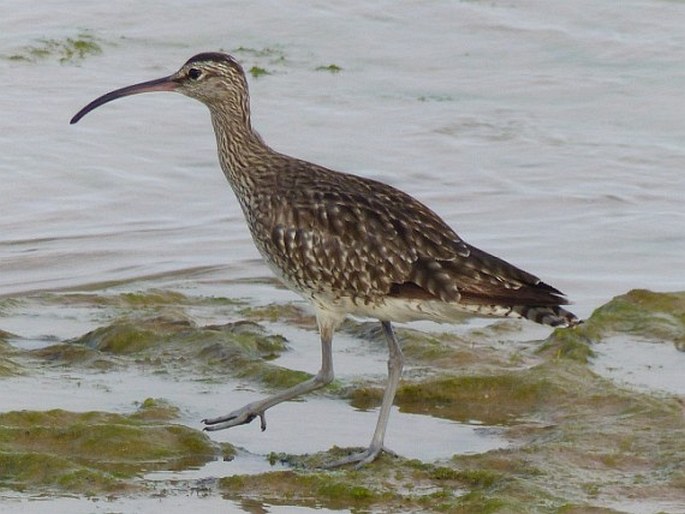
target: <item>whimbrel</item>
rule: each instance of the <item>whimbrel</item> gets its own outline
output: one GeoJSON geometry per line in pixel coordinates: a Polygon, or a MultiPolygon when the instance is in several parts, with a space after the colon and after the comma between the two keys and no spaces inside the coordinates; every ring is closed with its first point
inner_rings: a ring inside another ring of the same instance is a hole
{"type": "Polygon", "coordinates": [[[268,146],[251,126],[247,79],[241,65],[230,55],[214,52],[197,54],[170,76],[111,91],[88,104],[71,119],[73,125],[94,108],[121,97],[145,92],[175,91],[203,102],[209,109],[217,141],[219,161],[223,171],[240,204],[256,247],[270,268],[290,288],[313,304],[322,345],[322,365],[316,376],[300,384],[221,416],[203,420],[206,430],[219,430],[248,423],[260,417],[262,431],[266,428],[265,411],[275,405],[329,384],[333,379],[332,344],[333,334],[347,315],[379,319],[389,348],[388,379],[375,431],[368,448],[333,464],[365,464],[375,459],[384,449],[384,435],[403,366],[403,356],[391,323],[423,319],[449,323],[462,311],[483,315],[520,317],[554,327],[571,327],[580,322],[577,317],[560,306],[568,303],[563,293],[534,276],[465,242],[436,214],[412,196],[381,182],[335,171],[279,153],[268,146]]]}

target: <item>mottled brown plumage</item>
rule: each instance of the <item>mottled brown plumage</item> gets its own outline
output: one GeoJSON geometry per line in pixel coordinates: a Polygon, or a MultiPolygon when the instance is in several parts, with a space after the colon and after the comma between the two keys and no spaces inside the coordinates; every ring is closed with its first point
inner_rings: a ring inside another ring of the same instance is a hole
{"type": "Polygon", "coordinates": [[[579,320],[560,306],[568,303],[562,293],[530,274],[463,241],[444,221],[422,203],[400,190],[380,182],[332,170],[276,152],[267,146],[251,125],[247,80],[239,63],[224,53],[204,53],[189,59],[179,71],[167,77],[114,91],[91,102],[72,119],[73,124],[93,108],[122,96],[151,91],[178,91],[208,105],[217,140],[220,164],[242,208],[256,246],[270,267],[287,285],[313,303],[322,337],[322,368],[315,377],[295,387],[218,418],[205,420],[209,431],[246,423],[259,416],[265,429],[264,412],[273,405],[322,386],[333,379],[331,348],[333,333],[348,313],[380,319],[390,349],[389,378],[377,426],[369,449],[335,464],[364,463],[374,459],[382,449],[387,419],[402,368],[402,354],[389,322],[422,319],[450,322],[460,310],[487,315],[524,317],[550,326],[574,326],[579,320]]]}

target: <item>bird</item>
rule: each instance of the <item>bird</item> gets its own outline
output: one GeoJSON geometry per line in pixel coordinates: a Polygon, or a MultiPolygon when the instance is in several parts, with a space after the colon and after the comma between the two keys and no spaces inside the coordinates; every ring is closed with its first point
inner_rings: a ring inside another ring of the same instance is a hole
{"type": "Polygon", "coordinates": [[[288,287],[312,304],[320,336],[322,361],[318,374],[292,387],[246,405],[227,414],[201,420],[205,430],[214,431],[245,424],[259,418],[262,431],[266,429],[265,412],[273,406],[326,386],[334,379],[332,348],[334,333],[348,316],[379,320],[388,348],[388,377],[370,446],[330,463],[330,467],[349,465],[364,466],[385,453],[394,454],[383,444],[389,417],[405,360],[392,323],[419,320],[453,323],[464,312],[485,316],[525,318],[550,327],[575,327],[581,320],[562,306],[569,303],[565,295],[534,275],[467,243],[438,215],[414,197],[390,185],[288,156],[271,148],[252,126],[248,85],[245,72],[236,58],[223,52],[203,52],[192,57],[173,74],[111,91],[86,104],[70,121],[72,125],[95,108],[122,97],[149,92],[177,92],[207,105],[215,134],[220,166],[240,205],[253,240],[267,266],[288,287]]]}

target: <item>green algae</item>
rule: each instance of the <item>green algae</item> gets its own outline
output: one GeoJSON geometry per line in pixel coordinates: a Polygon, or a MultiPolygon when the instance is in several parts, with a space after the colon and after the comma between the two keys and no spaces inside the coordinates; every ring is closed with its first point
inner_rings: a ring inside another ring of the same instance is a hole
{"type": "Polygon", "coordinates": [[[290,471],[277,471],[254,476],[233,476],[222,478],[219,483],[222,490],[234,495],[240,491],[260,489],[270,491],[268,499],[280,501],[308,500],[316,504],[320,503],[325,507],[335,509],[347,507],[357,507],[370,505],[386,499],[386,495],[363,485],[356,481],[334,478],[316,473],[306,473],[290,471]]]}
{"type": "Polygon", "coordinates": [[[251,61],[253,64],[246,68],[252,77],[259,78],[273,74],[273,68],[277,66],[282,67],[286,60],[286,55],[282,49],[272,47],[256,48],[241,46],[232,50],[230,53],[237,56],[240,56],[242,61],[251,61]]]}
{"type": "MultiPolygon", "coordinates": [[[[232,339],[236,347],[233,351],[238,352],[240,348],[259,354],[259,344],[256,340],[256,334],[235,329],[239,325],[231,324],[225,326],[197,327],[187,321],[154,317],[131,320],[126,318],[116,320],[108,325],[89,332],[68,342],[70,344],[84,346],[104,353],[140,355],[145,354],[148,349],[156,350],[161,347],[166,350],[186,346],[191,350],[192,343],[199,343],[204,339],[209,339],[208,343],[220,343],[232,338],[226,336],[231,334],[240,336],[232,339]]],[[[200,349],[200,356],[207,356],[207,360],[225,358],[222,353],[209,344],[200,349]]],[[[270,352],[274,346],[268,346],[270,352]]]]}
{"type": "MultiPolygon", "coordinates": [[[[402,504],[407,505],[414,502],[409,495],[398,495],[393,489],[398,480],[397,470],[399,466],[390,464],[390,469],[380,470],[376,467],[373,473],[365,470],[355,471],[346,470],[333,473],[324,473],[308,471],[278,471],[249,476],[245,475],[228,476],[220,479],[219,486],[223,494],[229,498],[239,499],[253,491],[261,491],[260,497],[269,503],[321,507],[332,509],[348,508],[356,512],[380,505],[386,508],[402,504]]],[[[413,478],[415,473],[410,469],[413,478]]]]}
{"type": "Polygon", "coordinates": [[[315,318],[311,311],[303,309],[300,305],[292,303],[280,304],[271,303],[271,304],[260,306],[245,306],[238,311],[240,315],[248,320],[259,322],[267,321],[270,322],[284,321],[296,326],[309,329],[316,330],[317,327],[315,318]]]}
{"type": "Polygon", "coordinates": [[[22,373],[22,366],[13,358],[17,353],[9,342],[11,339],[17,339],[16,335],[0,330],[0,378],[13,376],[22,373]]]}
{"type": "Polygon", "coordinates": [[[227,372],[238,378],[251,379],[273,388],[287,388],[312,376],[300,371],[286,369],[269,363],[287,349],[287,341],[280,335],[270,334],[259,324],[246,320],[220,325],[198,326],[184,318],[179,320],[156,316],[148,317],[144,316],[136,319],[122,318],[67,342],[53,345],[31,352],[33,356],[40,357],[55,365],[72,365],[77,363],[100,369],[113,368],[123,364],[122,358],[134,359],[137,363],[164,373],[177,372],[181,369],[206,376],[220,369],[222,377],[227,372]]]}
{"type": "Polygon", "coordinates": [[[455,100],[454,96],[450,95],[442,94],[429,94],[425,95],[421,95],[417,97],[417,100],[421,102],[450,102],[455,100]]]}
{"type": "Polygon", "coordinates": [[[497,512],[500,508],[504,512],[518,512],[518,510],[505,510],[522,504],[511,498],[497,496],[497,491],[506,485],[508,478],[505,474],[486,470],[461,470],[451,464],[434,464],[383,455],[375,462],[361,469],[343,469],[332,471],[315,471],[311,466],[336,460],[349,453],[348,449],[332,448],[331,450],[310,456],[279,456],[278,460],[296,464],[298,469],[266,473],[259,475],[235,475],[222,478],[219,482],[219,487],[225,497],[238,500],[252,496],[254,491],[260,491],[259,497],[268,503],[322,507],[333,509],[350,509],[354,512],[497,512]]]}
{"type": "Polygon", "coordinates": [[[478,420],[489,425],[507,424],[527,413],[535,411],[544,400],[547,394],[552,392],[554,385],[544,378],[539,378],[529,371],[488,376],[468,375],[462,376],[433,378],[416,384],[404,384],[398,389],[397,403],[403,411],[436,415],[458,421],[467,422],[471,420],[478,420]]]}
{"type": "Polygon", "coordinates": [[[116,298],[129,306],[143,307],[154,306],[167,305],[171,304],[176,305],[186,303],[189,299],[183,294],[173,291],[155,289],[145,292],[131,292],[119,294],[116,298]]]}
{"type": "Polygon", "coordinates": [[[685,293],[658,293],[646,290],[636,289],[614,298],[606,304],[597,308],[585,322],[572,330],[556,329],[539,350],[553,355],[558,358],[568,358],[587,363],[594,355],[591,344],[611,335],[623,334],[658,342],[672,342],[679,351],[685,351],[685,293]]]}
{"type": "MultiPolygon", "coordinates": [[[[290,504],[350,508],[356,511],[492,512],[615,512],[602,504],[611,498],[677,498],[685,488],[681,466],[685,459],[685,426],[680,399],[625,389],[594,373],[588,366],[594,354],[592,346],[606,335],[621,333],[666,340],[678,338],[682,295],[631,292],[598,309],[586,324],[571,330],[556,330],[537,352],[534,346],[521,353],[517,369],[493,368],[489,360],[479,361],[465,351],[465,339],[427,336],[428,344],[406,353],[410,361],[433,361],[437,368],[432,374],[402,381],[395,402],[402,411],[415,412],[462,421],[474,420],[506,427],[504,434],[517,443],[515,447],[474,455],[458,455],[446,462],[428,464],[384,457],[362,470],[314,471],[349,451],[338,449],[308,457],[271,455],[271,461],[286,463],[308,479],[276,474],[233,478],[221,484],[229,497],[240,498],[253,488],[263,488],[259,496],[267,500],[287,486],[290,504]],[[361,484],[369,491],[362,504],[350,494],[341,494],[334,502],[313,485],[330,479],[332,490],[346,491],[344,485],[361,484]],[[452,365],[459,360],[471,364],[461,372],[452,365]]],[[[346,391],[354,407],[368,408],[379,404],[383,388],[362,383],[346,391]]],[[[384,343],[374,324],[345,324],[343,330],[380,346],[384,343]]],[[[401,342],[408,334],[398,331],[401,342]]]]}
{"type": "Polygon", "coordinates": [[[29,452],[10,452],[0,451],[0,487],[21,491],[47,487],[70,492],[75,492],[90,496],[103,493],[124,492],[135,488],[123,480],[109,473],[87,468],[66,458],[48,454],[29,452]]]}
{"type": "Polygon", "coordinates": [[[343,68],[336,64],[330,64],[328,65],[324,65],[318,66],[314,69],[317,71],[325,71],[334,74],[340,73],[341,72],[343,68]]]}
{"type": "Polygon", "coordinates": [[[256,48],[241,46],[232,50],[230,53],[234,55],[247,56],[255,58],[267,58],[272,61],[281,61],[285,60],[286,56],[285,52],[281,48],[273,47],[256,48]]]}
{"type": "MultiPolygon", "coordinates": [[[[501,425],[499,432],[512,441],[512,447],[476,455],[457,455],[434,464],[384,456],[364,469],[321,470],[315,469],[352,451],[338,448],[312,456],[270,454],[269,461],[284,463],[294,469],[250,476],[236,475],[219,479],[219,490],[225,498],[279,504],[348,509],[359,512],[613,512],[605,504],[620,498],[679,498],[685,488],[685,429],[681,400],[667,395],[638,392],[618,386],[589,369],[595,343],[612,334],[678,343],[683,325],[683,293],[628,292],[596,310],[586,323],[572,330],[557,330],[541,345],[530,343],[511,345],[506,340],[518,325],[499,323],[458,336],[397,329],[409,365],[395,402],[401,410],[450,419],[501,425]]],[[[269,362],[287,349],[287,340],[264,328],[259,322],[285,322],[311,330],[316,328],[313,316],[296,304],[252,307],[219,298],[214,304],[242,321],[220,325],[198,326],[187,310],[211,306],[213,300],[155,291],[109,295],[55,295],[53,300],[98,305],[107,324],[79,338],[31,353],[52,364],[79,366],[105,362],[130,366],[141,363],[153,372],[194,373],[213,380],[225,374],[252,379],[275,388],[292,386],[310,375],[274,366],[269,362]],[[67,347],[81,349],[70,360],[67,347]]],[[[0,476],[0,485],[18,489],[39,485],[88,494],[141,487],[140,469],[171,469],[190,465],[182,457],[160,456],[127,463],[114,451],[100,467],[80,457],[54,451],[36,454],[23,447],[6,453],[0,442],[0,470],[11,463],[13,477],[0,476]],[[33,455],[46,455],[48,473],[41,479],[33,455]]],[[[136,424],[168,424],[179,412],[163,400],[146,399],[121,430],[101,431],[106,440],[116,441],[118,436],[136,439],[136,424]]],[[[354,406],[367,408],[378,405],[383,388],[373,380],[359,380],[348,387],[327,389],[329,394],[349,397],[354,406]]],[[[341,329],[383,351],[385,344],[376,324],[348,322],[341,329]]],[[[63,428],[65,442],[79,434],[77,428],[63,428]]],[[[230,460],[234,448],[215,449],[230,460]]],[[[83,448],[92,450],[94,443],[83,437],[83,448]]],[[[57,426],[64,422],[58,413],[51,413],[57,426]]],[[[97,423],[97,417],[80,423],[97,423]]]]}
{"type": "Polygon", "coordinates": [[[685,293],[658,293],[646,290],[637,289],[616,297],[606,304],[595,310],[588,321],[589,328],[602,335],[612,332],[618,332],[641,336],[645,338],[677,342],[685,339],[685,293]]]}
{"type": "Polygon", "coordinates": [[[103,370],[108,370],[116,367],[116,363],[95,349],[84,346],[67,343],[59,343],[31,351],[30,355],[39,359],[47,364],[55,366],[67,367],[80,366],[93,369],[103,370]]]}
{"type": "Polygon", "coordinates": [[[271,72],[264,68],[260,66],[254,66],[250,67],[248,71],[254,78],[258,78],[266,75],[270,75],[272,73],[271,72]]]}
{"type": "MultiPolygon", "coordinates": [[[[558,359],[561,358],[575,360],[586,365],[596,355],[591,346],[593,341],[588,334],[593,332],[592,328],[588,329],[585,324],[571,329],[557,329],[548,337],[543,345],[538,350],[540,354],[546,354],[558,359]]],[[[594,333],[592,337],[597,337],[594,333]]]]}
{"type": "Polygon", "coordinates": [[[100,292],[91,292],[42,293],[33,297],[47,302],[63,305],[76,305],[110,307],[130,312],[131,308],[157,310],[167,307],[212,306],[240,306],[245,304],[244,300],[232,298],[210,296],[190,297],[176,291],[156,288],[143,291],[122,292],[111,294],[104,294],[100,292]]]}
{"type": "MultiPolygon", "coordinates": [[[[428,333],[408,328],[396,328],[395,332],[401,345],[404,356],[414,362],[421,363],[427,363],[439,366],[448,362],[452,364],[466,364],[471,361],[473,352],[469,349],[465,339],[450,333],[428,333]]],[[[343,322],[340,331],[346,334],[370,343],[379,350],[385,350],[387,343],[380,324],[376,322],[362,322],[348,319],[343,322]]]]}
{"type": "MultiPolygon", "coordinates": [[[[397,335],[401,341],[403,354],[412,361],[428,364],[439,367],[447,367],[466,366],[478,359],[479,355],[471,346],[466,338],[449,333],[428,333],[406,328],[396,330],[397,335]]],[[[481,353],[480,359],[484,358],[481,353]]]]}
{"type": "MultiPolygon", "coordinates": [[[[450,332],[427,332],[404,327],[394,328],[401,345],[404,356],[410,363],[426,365],[421,369],[425,373],[431,374],[431,370],[464,368],[476,364],[481,367],[490,366],[494,369],[523,367],[527,364],[517,349],[499,345],[499,339],[519,330],[516,324],[496,321],[489,327],[470,330],[461,336],[450,332]],[[487,345],[475,345],[473,341],[487,341],[487,345]]],[[[385,351],[387,344],[379,322],[362,322],[346,319],[339,331],[369,343],[380,351],[385,351]]]]}
{"type": "Polygon", "coordinates": [[[256,380],[264,385],[274,389],[283,389],[292,387],[312,377],[310,373],[273,366],[265,366],[259,363],[253,363],[245,366],[235,375],[238,377],[256,380]]]}
{"type": "Polygon", "coordinates": [[[124,321],[124,322],[112,324],[106,327],[102,327],[92,331],[77,339],[73,343],[103,352],[115,354],[130,354],[137,353],[152,346],[156,343],[158,336],[158,332],[148,329],[143,329],[136,323],[124,321]]]}
{"type": "Polygon", "coordinates": [[[0,414],[0,486],[18,490],[52,487],[66,491],[89,495],[136,489],[141,486],[130,480],[152,470],[182,469],[200,465],[214,458],[218,450],[204,433],[179,425],[165,423],[170,417],[171,407],[156,400],[145,400],[137,412],[130,415],[96,412],[75,413],[57,409],[46,411],[13,411],[0,414]]]}
{"type": "MultiPolygon", "coordinates": [[[[18,298],[0,298],[0,317],[4,317],[22,305],[23,301],[18,298]]],[[[5,335],[2,337],[7,337],[7,332],[1,331],[5,335]]]]}
{"type": "Polygon", "coordinates": [[[179,417],[180,413],[180,409],[166,400],[161,398],[147,398],[138,405],[138,410],[129,416],[131,420],[138,420],[150,422],[157,421],[170,421],[179,417]]]}
{"type": "MultiPolygon", "coordinates": [[[[556,384],[542,373],[538,373],[535,368],[516,372],[508,372],[492,375],[439,375],[419,381],[402,383],[398,389],[395,404],[404,412],[432,415],[462,422],[478,421],[490,425],[510,424],[518,418],[533,413],[544,405],[555,392],[556,384]]],[[[360,387],[350,392],[349,397],[353,406],[365,409],[379,404],[383,393],[382,388],[360,387]]]]}
{"type": "Polygon", "coordinates": [[[13,376],[21,373],[22,368],[11,360],[4,357],[0,357],[0,378],[5,377],[13,376]]]}
{"type": "MultiPolygon", "coordinates": [[[[572,362],[562,363],[552,361],[517,371],[503,371],[496,374],[439,374],[416,381],[403,381],[398,389],[395,404],[404,412],[429,415],[461,422],[477,421],[489,425],[501,425],[512,426],[522,419],[538,418],[548,409],[561,404],[572,406],[575,402],[584,401],[593,409],[610,408],[614,405],[621,410],[632,393],[620,394],[607,381],[602,379],[586,368],[572,362]]],[[[365,409],[379,405],[383,392],[382,388],[362,386],[347,392],[353,406],[365,409]]]]}
{"type": "Polygon", "coordinates": [[[80,61],[90,56],[101,54],[103,42],[101,39],[88,32],[80,32],[74,37],[67,37],[63,39],[40,39],[34,44],[23,47],[16,53],[7,56],[8,60],[19,61],[36,62],[49,59],[55,59],[62,64],[80,61]]]}

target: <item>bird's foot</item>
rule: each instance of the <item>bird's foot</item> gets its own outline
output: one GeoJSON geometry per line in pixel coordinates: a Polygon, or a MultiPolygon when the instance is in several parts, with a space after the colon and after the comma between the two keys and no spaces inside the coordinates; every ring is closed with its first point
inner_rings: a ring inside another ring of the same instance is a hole
{"type": "Polygon", "coordinates": [[[216,431],[252,422],[255,418],[260,417],[260,427],[262,431],[266,430],[265,410],[260,408],[255,404],[251,403],[226,415],[214,418],[207,418],[202,420],[205,431],[216,431]]]}
{"type": "Polygon", "coordinates": [[[372,462],[379,457],[381,453],[385,453],[393,457],[399,456],[393,451],[388,449],[383,446],[375,447],[372,446],[361,452],[354,453],[336,461],[324,465],[323,467],[327,469],[339,467],[351,464],[354,464],[355,469],[358,469],[372,462]]]}

